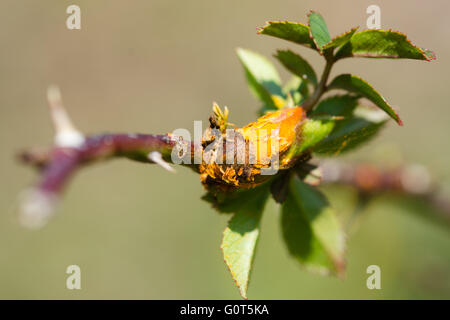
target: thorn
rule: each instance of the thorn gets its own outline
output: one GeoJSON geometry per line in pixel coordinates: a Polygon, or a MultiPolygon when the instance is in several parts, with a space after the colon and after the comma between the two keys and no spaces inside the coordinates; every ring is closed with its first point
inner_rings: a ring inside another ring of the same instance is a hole
{"type": "Polygon", "coordinates": [[[50,85],[47,91],[47,97],[50,109],[51,117],[56,131],[55,140],[55,144],[60,147],[69,147],[76,148],[84,143],[84,135],[79,131],[75,127],[72,122],[63,105],[60,91],[58,87],[54,85],[50,85]]]}
{"type": "Polygon", "coordinates": [[[169,165],[169,163],[168,163],[162,159],[162,156],[160,152],[154,151],[148,154],[147,158],[153,162],[159,165],[163,168],[170,172],[174,173],[176,172],[174,168],[169,165]]]}

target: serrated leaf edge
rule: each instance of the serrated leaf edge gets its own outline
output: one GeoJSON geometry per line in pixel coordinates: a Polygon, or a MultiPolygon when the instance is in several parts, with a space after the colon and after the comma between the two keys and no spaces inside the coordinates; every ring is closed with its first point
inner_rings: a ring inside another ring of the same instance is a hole
{"type": "MultiPolygon", "coordinates": [[[[435,60],[437,59],[435,54],[434,51],[416,46],[407,36],[405,33],[395,30],[391,29],[385,30],[381,29],[374,29],[382,32],[388,32],[397,34],[403,36],[408,43],[415,48],[419,50],[425,59],[426,61],[430,61],[435,60]],[[433,55],[429,58],[425,52],[425,50],[431,53],[433,55]]],[[[341,58],[356,57],[377,57],[382,58],[403,59],[396,56],[382,55],[382,56],[374,54],[351,54],[353,55],[343,57],[341,58]]],[[[367,32],[375,30],[373,29],[366,29],[368,30],[364,30],[357,32],[355,32],[352,37],[357,34],[367,32]]]]}
{"type": "MultiPolygon", "coordinates": [[[[352,77],[358,78],[360,80],[370,87],[375,93],[379,95],[382,99],[389,107],[395,115],[393,118],[391,114],[390,116],[399,124],[397,125],[403,126],[403,122],[400,118],[398,113],[387,101],[384,97],[384,96],[379,93],[372,85],[360,77],[352,74],[346,74],[342,74],[337,76],[331,81],[330,86],[330,89],[339,89],[344,90],[346,89],[337,88],[339,87],[333,88],[331,85],[334,81],[336,79],[341,76],[348,75],[352,77]]],[[[384,109],[383,111],[387,113],[384,109]]],[[[371,101],[373,103],[376,105],[375,103],[371,101]]]]}
{"type": "MultiPolygon", "coordinates": [[[[300,25],[307,28],[309,31],[310,34],[310,27],[306,24],[299,22],[295,22],[287,20],[282,21],[280,20],[268,20],[270,21],[266,21],[264,26],[255,28],[257,29],[257,34],[259,35],[263,34],[264,29],[268,28],[269,27],[273,24],[293,24],[300,25]]],[[[316,43],[314,41],[311,37],[312,43],[309,44],[315,46],[308,46],[308,44],[304,44],[304,46],[308,47],[315,50],[317,49],[316,43]]],[[[285,39],[285,40],[293,42],[293,41],[285,39]]]]}
{"type": "Polygon", "coordinates": [[[314,38],[312,34],[311,27],[309,23],[309,16],[313,13],[315,13],[321,16],[324,21],[325,21],[320,13],[317,12],[313,10],[309,10],[311,11],[307,14],[308,22],[309,33],[310,37],[316,46],[317,51],[321,54],[319,55],[323,55],[324,47],[320,47],[314,38]]]}
{"type": "MultiPolygon", "coordinates": [[[[357,26],[348,31],[334,37],[326,44],[323,47],[324,50],[329,49],[331,44],[336,40],[349,34],[352,34],[353,37],[353,35],[359,28],[359,26],[357,26]]],[[[342,46],[349,42],[351,38],[351,36],[348,41],[345,43],[340,46],[342,46]]]]}

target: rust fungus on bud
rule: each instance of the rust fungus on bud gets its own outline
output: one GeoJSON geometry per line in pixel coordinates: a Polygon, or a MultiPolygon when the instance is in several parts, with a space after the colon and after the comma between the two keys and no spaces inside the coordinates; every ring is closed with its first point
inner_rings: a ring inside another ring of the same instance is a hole
{"type": "Polygon", "coordinates": [[[272,175],[268,173],[264,174],[264,169],[268,169],[276,163],[278,167],[274,172],[291,167],[291,161],[283,161],[283,157],[299,135],[300,125],[307,115],[301,107],[283,109],[278,111],[269,113],[242,128],[232,129],[227,129],[227,125],[215,113],[215,117],[210,118],[211,125],[205,133],[202,140],[203,152],[202,164],[198,165],[202,184],[208,189],[215,187],[222,191],[229,191],[239,188],[251,188],[264,182],[272,175]]]}

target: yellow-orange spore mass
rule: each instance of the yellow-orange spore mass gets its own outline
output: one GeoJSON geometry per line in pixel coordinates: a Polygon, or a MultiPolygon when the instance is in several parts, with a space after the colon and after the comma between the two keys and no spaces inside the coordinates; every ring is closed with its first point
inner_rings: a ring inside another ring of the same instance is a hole
{"type": "MultiPolygon", "coordinates": [[[[261,176],[261,169],[271,166],[272,152],[277,151],[277,156],[281,159],[283,155],[290,147],[295,140],[302,121],[305,117],[305,111],[300,107],[284,109],[266,114],[255,121],[242,128],[233,130],[233,137],[228,133],[222,133],[223,147],[222,152],[209,150],[209,156],[213,161],[203,161],[199,168],[201,176],[201,181],[207,188],[213,185],[223,190],[227,190],[237,188],[250,188],[263,182],[271,176],[261,176]],[[230,164],[226,162],[226,152],[225,141],[232,139],[236,139],[235,136],[240,137],[245,143],[245,148],[236,151],[234,155],[234,162],[230,164]],[[244,159],[244,163],[238,163],[237,158],[244,159]],[[272,145],[276,145],[275,149],[272,149],[272,145]],[[243,152],[246,154],[238,154],[243,152]]],[[[207,145],[218,138],[211,139],[211,134],[207,132],[204,137],[203,141],[203,145],[207,145]]]]}
{"type": "Polygon", "coordinates": [[[300,107],[296,107],[269,113],[261,117],[255,122],[251,123],[239,130],[241,131],[245,139],[253,142],[256,147],[258,159],[257,163],[262,163],[267,162],[268,159],[260,159],[260,156],[267,156],[270,158],[272,144],[278,144],[278,152],[281,155],[290,147],[295,139],[297,127],[305,116],[304,110],[300,107]],[[261,150],[267,150],[267,154],[258,151],[261,150]]]}

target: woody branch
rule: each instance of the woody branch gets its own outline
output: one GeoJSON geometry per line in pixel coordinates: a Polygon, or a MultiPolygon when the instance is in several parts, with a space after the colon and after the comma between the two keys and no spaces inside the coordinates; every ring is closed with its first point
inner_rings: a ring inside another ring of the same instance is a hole
{"type": "Polygon", "coordinates": [[[427,169],[420,165],[403,165],[388,169],[384,169],[371,164],[362,164],[344,163],[332,160],[328,160],[323,162],[320,166],[322,174],[321,184],[347,185],[356,189],[361,197],[368,199],[384,193],[389,193],[407,196],[427,202],[434,210],[423,213],[430,215],[438,221],[450,226],[450,198],[443,192],[442,188],[439,184],[432,180],[427,169]]]}
{"type": "Polygon", "coordinates": [[[180,141],[175,137],[168,134],[164,135],[136,134],[104,134],[85,137],[72,123],[62,103],[60,92],[57,87],[50,87],[48,91],[48,100],[50,108],[50,112],[56,131],[53,147],[46,149],[31,148],[20,153],[18,158],[23,162],[37,168],[40,172],[39,180],[36,185],[23,194],[19,206],[19,219],[22,224],[29,227],[39,227],[46,223],[52,213],[61,193],[72,175],[81,167],[88,164],[112,158],[125,158],[146,163],[155,163],[170,171],[175,171],[170,165],[172,151],[180,141]]]}

